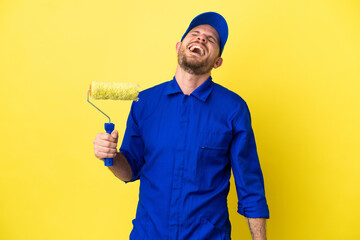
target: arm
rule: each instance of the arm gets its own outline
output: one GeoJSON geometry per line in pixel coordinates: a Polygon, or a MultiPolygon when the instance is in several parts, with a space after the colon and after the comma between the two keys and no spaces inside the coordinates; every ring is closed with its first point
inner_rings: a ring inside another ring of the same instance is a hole
{"type": "Polygon", "coordinates": [[[262,240],[266,239],[265,230],[265,219],[269,217],[269,210],[265,195],[264,182],[256,147],[255,139],[251,124],[251,119],[249,110],[245,102],[238,111],[237,109],[236,119],[233,124],[234,132],[234,136],[230,146],[230,157],[238,198],[238,213],[247,218],[251,234],[254,240],[262,240]]]}
{"type": "Polygon", "coordinates": [[[246,218],[248,223],[251,234],[253,240],[266,240],[266,218],[246,218]]]}
{"type": "Polygon", "coordinates": [[[98,159],[103,160],[106,158],[113,158],[113,166],[108,167],[111,172],[118,178],[126,183],[134,181],[140,178],[140,170],[144,162],[143,154],[144,148],[144,144],[141,135],[141,130],[138,125],[134,117],[134,107],[135,101],[133,101],[127,122],[127,128],[126,128],[122,144],[118,152],[117,150],[118,136],[118,131],[114,130],[111,134],[105,133],[101,133],[97,134],[94,143],[94,147],[95,155],[98,159]]]}
{"type": "Polygon", "coordinates": [[[132,171],[130,166],[126,158],[122,153],[118,152],[117,151],[116,155],[113,160],[113,166],[110,166],[108,167],[111,172],[118,178],[123,181],[130,181],[132,178],[132,171]]]}
{"type": "Polygon", "coordinates": [[[130,181],[132,178],[132,170],[126,157],[116,149],[118,140],[118,131],[114,130],[111,135],[106,133],[101,133],[97,134],[95,140],[93,141],[94,145],[94,152],[96,157],[101,160],[104,160],[104,158],[113,158],[113,166],[107,167],[112,171],[115,176],[121,180],[126,181],[130,181]]]}

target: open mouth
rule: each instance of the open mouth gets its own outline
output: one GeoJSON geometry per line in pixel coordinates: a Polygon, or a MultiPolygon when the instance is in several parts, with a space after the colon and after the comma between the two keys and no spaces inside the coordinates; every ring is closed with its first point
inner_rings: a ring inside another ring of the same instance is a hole
{"type": "Polygon", "coordinates": [[[204,49],[199,46],[195,45],[193,45],[189,47],[189,51],[196,54],[200,56],[203,56],[205,54],[204,49]]]}

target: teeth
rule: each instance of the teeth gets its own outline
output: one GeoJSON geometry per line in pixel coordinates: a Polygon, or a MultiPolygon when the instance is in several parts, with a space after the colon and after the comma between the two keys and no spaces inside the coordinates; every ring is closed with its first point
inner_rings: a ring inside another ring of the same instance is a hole
{"type": "Polygon", "coordinates": [[[199,49],[201,53],[201,56],[205,54],[204,53],[203,49],[198,46],[195,45],[190,47],[190,51],[194,51],[195,48],[199,49]]]}

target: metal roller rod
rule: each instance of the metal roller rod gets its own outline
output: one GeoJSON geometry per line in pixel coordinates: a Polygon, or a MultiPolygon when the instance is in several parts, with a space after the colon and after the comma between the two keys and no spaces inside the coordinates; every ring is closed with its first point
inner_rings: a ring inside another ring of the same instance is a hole
{"type": "Polygon", "coordinates": [[[87,92],[87,101],[98,110],[102,113],[109,119],[109,123],[111,123],[111,120],[109,116],[107,115],[92,103],[90,102],[89,97],[89,92],[91,91],[90,88],[87,92]]]}

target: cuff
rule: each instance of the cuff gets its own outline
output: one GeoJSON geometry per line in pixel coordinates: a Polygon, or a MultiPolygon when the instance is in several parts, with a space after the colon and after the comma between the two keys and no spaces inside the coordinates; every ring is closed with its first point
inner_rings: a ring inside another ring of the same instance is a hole
{"type": "Polygon", "coordinates": [[[269,219],[269,209],[267,204],[266,203],[264,204],[259,204],[255,206],[246,207],[244,206],[238,206],[238,213],[248,218],[265,218],[269,219]]]}

